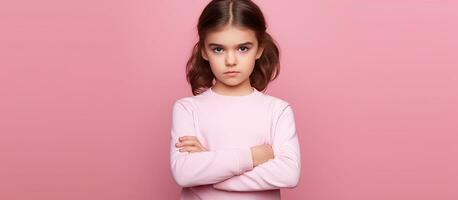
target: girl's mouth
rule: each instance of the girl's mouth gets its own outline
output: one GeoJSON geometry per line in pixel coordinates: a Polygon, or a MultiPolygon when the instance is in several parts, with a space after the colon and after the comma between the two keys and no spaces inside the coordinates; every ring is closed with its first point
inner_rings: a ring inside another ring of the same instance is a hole
{"type": "Polygon", "coordinates": [[[235,71],[231,71],[223,73],[228,76],[235,76],[239,74],[241,72],[235,71]]]}

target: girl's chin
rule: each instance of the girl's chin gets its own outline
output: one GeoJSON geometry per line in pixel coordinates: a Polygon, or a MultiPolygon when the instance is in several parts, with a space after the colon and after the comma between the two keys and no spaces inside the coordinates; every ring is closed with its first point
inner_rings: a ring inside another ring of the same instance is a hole
{"type": "Polygon", "coordinates": [[[243,82],[244,81],[224,81],[223,83],[228,86],[233,87],[241,85],[243,82]]]}

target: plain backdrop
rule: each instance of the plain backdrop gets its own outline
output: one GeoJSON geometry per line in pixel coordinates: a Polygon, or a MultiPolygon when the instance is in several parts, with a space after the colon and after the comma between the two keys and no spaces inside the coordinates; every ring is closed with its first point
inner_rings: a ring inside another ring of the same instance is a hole
{"type": "MultiPolygon", "coordinates": [[[[90,0],[69,1],[47,0],[18,0],[0,2],[0,200],[100,200],[104,199],[119,200],[178,199],[180,189],[171,176],[169,164],[169,149],[172,105],[176,99],[193,95],[185,78],[185,64],[197,39],[196,26],[198,16],[209,0],[90,0]]],[[[279,78],[272,83],[266,93],[288,101],[294,108],[302,155],[302,172],[299,187],[281,192],[284,199],[329,200],[427,200],[431,199],[458,200],[458,37],[458,2],[449,0],[354,0],[350,1],[316,0],[256,0],[266,16],[269,31],[281,46],[281,70],[279,78]]]]}

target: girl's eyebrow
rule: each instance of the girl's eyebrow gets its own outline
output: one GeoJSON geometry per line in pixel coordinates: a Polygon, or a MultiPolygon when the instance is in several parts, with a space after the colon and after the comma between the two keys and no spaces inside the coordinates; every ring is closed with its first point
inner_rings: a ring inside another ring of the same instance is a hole
{"type": "MultiPolygon", "coordinates": [[[[252,45],[254,44],[251,42],[245,42],[243,43],[242,43],[236,46],[252,45]]],[[[215,43],[211,43],[207,46],[211,47],[212,46],[219,46],[224,47],[224,45],[215,43]]]]}

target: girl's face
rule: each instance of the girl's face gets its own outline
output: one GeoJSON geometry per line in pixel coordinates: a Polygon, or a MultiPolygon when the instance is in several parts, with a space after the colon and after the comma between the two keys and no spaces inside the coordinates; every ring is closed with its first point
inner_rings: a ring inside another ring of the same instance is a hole
{"type": "Polygon", "coordinates": [[[255,32],[249,29],[234,27],[236,26],[226,26],[219,30],[208,33],[204,43],[204,48],[202,48],[202,57],[209,62],[212,71],[216,79],[216,84],[222,84],[225,86],[238,86],[242,85],[251,87],[249,77],[252,72],[255,65],[255,60],[259,58],[262,54],[263,48],[259,47],[255,32]],[[236,73],[229,73],[233,71],[236,73]]]}

